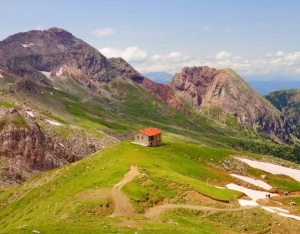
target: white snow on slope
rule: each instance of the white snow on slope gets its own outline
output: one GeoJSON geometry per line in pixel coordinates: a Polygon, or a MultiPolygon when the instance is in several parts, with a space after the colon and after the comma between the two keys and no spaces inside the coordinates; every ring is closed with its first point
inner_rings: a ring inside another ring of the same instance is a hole
{"type": "Polygon", "coordinates": [[[47,122],[53,125],[58,126],[63,125],[61,123],[54,121],[46,119],[46,123],[47,122]]]}
{"type": "Polygon", "coordinates": [[[265,196],[268,194],[270,194],[271,197],[276,196],[278,196],[278,194],[263,192],[264,191],[259,191],[245,188],[241,186],[231,183],[232,184],[227,184],[226,187],[230,189],[242,192],[246,194],[247,196],[251,198],[255,201],[259,199],[263,199],[267,197],[265,196]]]}
{"type": "Polygon", "coordinates": [[[242,158],[234,157],[237,159],[243,162],[244,162],[250,166],[276,175],[279,174],[280,174],[286,175],[300,182],[300,170],[288,168],[283,166],[275,165],[275,164],[257,161],[242,158]]]}
{"type": "Polygon", "coordinates": [[[261,180],[252,179],[252,178],[245,176],[243,176],[235,174],[229,174],[232,176],[245,181],[256,186],[263,188],[267,190],[271,190],[272,188],[273,187],[263,181],[261,180]]]}
{"type": "Polygon", "coordinates": [[[59,77],[61,74],[62,76],[62,66],[58,72],[56,72],[56,76],[59,77]]]}
{"type": "Polygon", "coordinates": [[[34,117],[34,115],[32,111],[26,111],[28,115],[31,115],[29,116],[34,117]]]}
{"type": "Polygon", "coordinates": [[[240,200],[238,200],[240,205],[243,206],[259,206],[259,205],[256,201],[250,200],[238,199],[240,200]]]}
{"type": "Polygon", "coordinates": [[[22,45],[24,48],[28,48],[34,45],[35,44],[31,43],[29,44],[22,44],[22,45]]]}
{"type": "Polygon", "coordinates": [[[51,76],[51,72],[42,71],[38,71],[43,74],[49,79],[51,79],[50,76],[51,76]]]}

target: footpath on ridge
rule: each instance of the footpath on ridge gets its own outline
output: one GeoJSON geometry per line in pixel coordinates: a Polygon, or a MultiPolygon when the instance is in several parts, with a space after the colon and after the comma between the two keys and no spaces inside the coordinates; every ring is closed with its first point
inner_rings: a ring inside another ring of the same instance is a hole
{"type": "MultiPolygon", "coordinates": [[[[110,217],[121,216],[130,216],[138,214],[135,209],[130,202],[129,198],[122,194],[121,191],[122,186],[131,181],[135,176],[139,175],[137,166],[131,165],[129,171],[125,174],[123,179],[112,188],[111,194],[115,204],[113,213],[110,217]]],[[[243,209],[248,209],[253,207],[247,206],[236,208],[216,208],[205,206],[194,205],[188,204],[163,204],[165,205],[160,205],[149,208],[145,213],[144,216],[148,218],[155,218],[159,215],[166,210],[171,209],[181,208],[197,210],[201,210],[222,211],[237,211],[243,209]]]]}

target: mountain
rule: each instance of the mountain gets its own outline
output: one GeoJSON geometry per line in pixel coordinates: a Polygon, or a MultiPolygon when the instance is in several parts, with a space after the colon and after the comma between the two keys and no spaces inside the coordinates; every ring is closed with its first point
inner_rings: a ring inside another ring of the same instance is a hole
{"type": "Polygon", "coordinates": [[[0,43],[0,68],[17,76],[33,78],[46,85],[50,84],[48,79],[55,74],[58,78],[62,73],[67,73],[75,77],[80,84],[94,90],[105,93],[104,84],[111,82],[118,77],[122,77],[128,83],[134,82],[140,85],[161,101],[186,114],[194,112],[203,114],[223,124],[227,122],[226,114],[237,119],[238,124],[246,128],[253,128],[257,133],[268,136],[278,142],[290,142],[289,134],[291,129],[281,114],[253,90],[235,73],[231,70],[217,70],[205,67],[184,68],[181,73],[175,74],[170,84],[159,84],[148,79],[135,70],[121,58],[106,59],[100,52],[95,49],[65,30],[56,28],[43,31],[32,31],[25,33],[19,33],[9,37],[0,43]]]}
{"type": "Polygon", "coordinates": [[[143,76],[121,58],[107,59],[97,50],[63,29],[52,28],[44,31],[36,30],[13,35],[0,42],[0,233],[174,233],[300,233],[299,221],[279,216],[278,212],[268,213],[260,207],[265,206],[288,210],[293,215],[300,215],[299,209],[293,205],[299,203],[299,182],[288,176],[274,174],[251,167],[238,160],[235,156],[269,162],[293,168],[300,168],[297,164],[282,159],[299,162],[299,146],[287,145],[298,140],[290,133],[293,129],[282,113],[247,85],[243,79],[230,69],[217,70],[209,67],[187,67],[175,75],[169,84],[159,84],[143,76]],[[159,147],[145,147],[131,143],[134,131],[151,126],[163,131],[163,144],[159,147]],[[257,207],[241,207],[239,199],[249,202],[248,194],[225,188],[233,183],[258,191],[262,196],[257,207]],[[262,180],[273,186],[270,191],[232,176],[232,174],[247,176],[252,181],[262,180]],[[264,196],[270,193],[279,195],[268,199],[264,196]]]}
{"type": "Polygon", "coordinates": [[[173,76],[173,75],[170,74],[165,72],[146,72],[148,73],[144,73],[143,75],[148,78],[152,80],[157,83],[166,84],[168,84],[171,80],[173,76]]]}
{"type": "Polygon", "coordinates": [[[300,90],[298,89],[289,89],[285,90],[281,90],[269,93],[269,94],[265,96],[267,100],[268,100],[284,114],[292,125],[293,126],[295,135],[299,138],[300,136],[300,121],[299,117],[300,113],[300,90]]]}
{"type": "Polygon", "coordinates": [[[158,98],[174,108],[178,109],[187,113],[197,113],[208,117],[222,124],[228,124],[231,120],[236,121],[236,126],[240,126],[246,129],[253,129],[259,134],[269,137],[278,142],[291,142],[289,134],[291,131],[289,124],[281,113],[264,98],[258,94],[240,77],[236,73],[230,69],[218,70],[207,67],[195,67],[189,68],[187,67],[182,69],[181,73],[176,73],[169,85],[163,89],[159,85],[152,91],[147,84],[142,85],[158,98]]]}
{"type": "Polygon", "coordinates": [[[7,70],[15,75],[23,77],[29,76],[45,81],[45,76],[50,76],[54,74],[60,74],[67,71],[72,74],[76,75],[76,78],[84,85],[89,86],[93,86],[96,81],[110,81],[118,75],[127,75],[130,77],[139,76],[141,75],[129,66],[122,67],[123,59],[107,59],[98,51],[83,41],[75,37],[70,33],[65,30],[57,28],[52,28],[42,31],[35,30],[24,33],[19,33],[9,37],[0,42],[0,66],[3,70],[7,70]]]}
{"type": "Polygon", "coordinates": [[[248,84],[257,92],[262,95],[266,95],[272,92],[284,89],[291,89],[295,88],[300,89],[300,82],[298,81],[292,80],[288,80],[282,79],[284,80],[270,80],[266,81],[256,80],[247,81],[248,84]]]}
{"type": "Polygon", "coordinates": [[[218,70],[206,67],[183,68],[182,72],[175,75],[169,84],[159,84],[142,75],[121,58],[107,59],[97,50],[65,30],[57,28],[51,28],[43,31],[35,30],[13,35],[0,42],[0,90],[1,102],[0,123],[1,163],[0,176],[1,186],[6,187],[15,182],[19,183],[40,172],[79,160],[120,140],[131,139],[133,132],[146,126],[153,126],[169,132],[184,134],[211,146],[241,148],[256,151],[273,152],[276,156],[278,147],[272,149],[271,139],[278,143],[291,143],[290,127],[282,114],[268,102],[249,87],[237,74],[230,70],[218,70]],[[258,138],[262,143],[252,147],[253,138],[258,138]]]}

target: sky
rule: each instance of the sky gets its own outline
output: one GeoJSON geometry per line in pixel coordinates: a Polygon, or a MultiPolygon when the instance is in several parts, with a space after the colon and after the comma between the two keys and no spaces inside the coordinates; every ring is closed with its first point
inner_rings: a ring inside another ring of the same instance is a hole
{"type": "Polygon", "coordinates": [[[275,79],[300,80],[300,0],[294,0],[165,0],[22,0],[0,0],[0,40],[19,32],[25,32],[31,30],[46,30],[52,27],[62,28],[70,32],[75,36],[85,41],[97,49],[107,57],[122,57],[141,73],[163,71],[172,74],[180,72],[183,67],[190,66],[207,66],[219,69],[230,68],[234,70],[246,80],[270,80],[275,79]]]}

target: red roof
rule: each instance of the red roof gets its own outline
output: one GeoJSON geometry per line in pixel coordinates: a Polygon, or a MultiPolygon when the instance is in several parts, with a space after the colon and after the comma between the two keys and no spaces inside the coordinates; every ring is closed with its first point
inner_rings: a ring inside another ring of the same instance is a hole
{"type": "Polygon", "coordinates": [[[146,129],[143,129],[139,131],[149,136],[152,136],[157,135],[163,133],[161,131],[155,128],[150,128],[146,129]]]}

